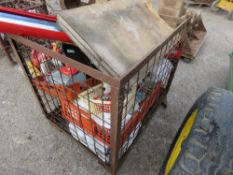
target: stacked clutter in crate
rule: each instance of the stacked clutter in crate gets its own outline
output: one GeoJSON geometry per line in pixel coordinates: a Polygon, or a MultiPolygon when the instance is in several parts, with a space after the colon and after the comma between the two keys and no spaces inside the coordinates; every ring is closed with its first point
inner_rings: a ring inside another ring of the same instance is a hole
{"type": "MultiPolygon", "coordinates": [[[[32,80],[33,84],[40,90],[44,93],[51,96],[61,98],[65,98],[70,99],[77,98],[77,94],[86,89],[90,86],[97,85],[98,81],[85,75],[85,74],[74,68],[59,61],[58,59],[50,57],[43,53],[39,52],[36,50],[32,50],[31,55],[31,60],[26,60],[26,64],[30,73],[32,80]]],[[[55,42],[48,46],[50,48],[55,52],[64,54],[63,43],[55,42]]],[[[71,49],[70,52],[74,52],[71,49]]]]}
{"type": "MultiPolygon", "coordinates": [[[[69,123],[69,129],[72,136],[86,146],[102,160],[108,163],[110,160],[110,155],[111,145],[110,141],[111,127],[111,87],[106,83],[101,83],[98,81],[85,75],[84,73],[80,72],[76,69],[62,63],[58,59],[51,58],[42,53],[33,50],[31,54],[32,58],[26,62],[27,65],[32,77],[34,85],[40,90],[47,94],[58,98],[61,106],[61,111],[62,117],[66,119],[69,123]]],[[[159,97],[160,90],[167,87],[170,75],[174,67],[171,60],[172,55],[161,60],[157,67],[154,67],[137,85],[133,85],[125,91],[123,104],[122,117],[121,147],[119,156],[121,157],[128,149],[131,145],[136,137],[140,128],[142,125],[142,121],[149,109],[159,97]],[[148,95],[149,91],[152,95],[148,95]]],[[[60,43],[53,43],[51,47],[54,51],[67,54],[70,53],[69,57],[72,57],[73,50],[70,47],[64,51],[60,43]]],[[[85,65],[90,63],[84,62],[85,65]]]]}
{"type": "MultiPolygon", "coordinates": [[[[171,53],[167,55],[166,55],[160,59],[159,63],[152,67],[151,71],[148,71],[146,77],[142,78],[142,79],[139,84],[139,87],[137,91],[136,100],[139,102],[140,106],[144,106],[143,104],[147,104],[145,106],[148,106],[147,102],[151,100],[146,98],[151,95],[150,94],[152,91],[152,97],[160,92],[161,89],[166,89],[168,85],[170,78],[172,72],[174,68],[173,62],[177,60],[177,59],[181,57],[181,51],[178,49],[173,49],[171,53]]],[[[153,104],[155,100],[152,100],[152,104],[153,104]]],[[[139,108],[142,109],[142,107],[139,108]]]]}
{"type": "MultiPolygon", "coordinates": [[[[105,83],[101,83],[80,93],[78,98],[70,104],[63,104],[64,114],[67,118],[71,116],[75,123],[71,122],[69,125],[70,131],[73,137],[75,138],[91,149],[93,152],[97,154],[99,158],[106,162],[109,162],[111,145],[110,144],[111,120],[111,87],[105,83]],[[86,126],[82,128],[81,124],[86,126]]],[[[129,123],[133,117],[135,112],[139,110],[139,105],[135,101],[136,91],[136,86],[135,86],[129,90],[131,91],[127,94],[128,104],[128,109],[123,110],[123,114],[126,114],[126,116],[122,115],[122,130],[125,124],[129,123]],[[134,103],[136,104],[133,110],[134,103]]],[[[137,127],[132,128],[133,130],[127,136],[128,139],[124,141],[124,145],[130,146],[135,138],[142,123],[138,123],[137,127]]],[[[120,156],[126,151],[125,147],[122,147],[122,153],[120,156]]],[[[126,100],[123,102],[126,103],[126,100]]]]}
{"type": "MultiPolygon", "coordinates": [[[[110,141],[111,127],[111,87],[106,83],[101,83],[80,93],[79,94],[77,99],[71,102],[62,102],[63,114],[70,121],[69,128],[73,137],[81,142],[91,150],[102,160],[108,163],[110,159],[110,155],[111,145],[110,141]]],[[[148,76],[141,80],[138,85],[133,85],[125,92],[124,97],[122,114],[121,137],[121,145],[119,157],[123,156],[135,139],[142,125],[142,121],[149,109],[159,97],[161,89],[167,87],[171,73],[174,68],[172,61],[174,55],[169,55],[169,57],[163,58],[157,67],[153,68],[151,72],[148,73],[148,76]],[[148,95],[148,88],[151,93],[153,95],[148,95]]]]}

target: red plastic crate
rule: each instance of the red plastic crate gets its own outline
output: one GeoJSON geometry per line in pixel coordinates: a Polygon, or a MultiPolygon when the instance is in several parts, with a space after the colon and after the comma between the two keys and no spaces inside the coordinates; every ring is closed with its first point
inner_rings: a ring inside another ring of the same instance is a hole
{"type": "Polygon", "coordinates": [[[60,99],[61,102],[62,116],[70,122],[74,123],[76,125],[82,129],[86,132],[95,137],[99,140],[106,144],[106,145],[110,146],[110,130],[98,125],[91,117],[91,114],[84,110],[79,107],[71,102],[63,98],[60,99]]]}

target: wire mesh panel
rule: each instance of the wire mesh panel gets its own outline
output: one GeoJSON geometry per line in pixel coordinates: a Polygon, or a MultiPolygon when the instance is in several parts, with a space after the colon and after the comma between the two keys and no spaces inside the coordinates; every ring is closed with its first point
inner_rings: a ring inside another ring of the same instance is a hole
{"type": "MultiPolygon", "coordinates": [[[[33,49],[23,44],[17,43],[17,51],[28,76],[39,98],[40,102],[44,109],[47,117],[52,118],[58,121],[62,127],[64,129],[72,135],[75,139],[79,141],[94,153],[104,162],[109,163],[110,157],[109,153],[110,147],[110,136],[109,136],[111,123],[111,86],[94,78],[89,76],[70,65],[62,62],[57,59],[35,49],[33,49]]],[[[47,41],[43,42],[36,40],[43,46],[61,54],[73,54],[73,58],[82,55],[81,51],[73,45],[69,45],[65,43],[47,41]]],[[[88,58],[83,55],[82,59],[88,62],[88,58]]]]}
{"type": "Polygon", "coordinates": [[[169,90],[181,53],[181,47],[182,33],[185,31],[187,20],[164,42],[143,60],[132,68],[129,72],[119,79],[111,77],[101,72],[79,48],[72,44],[63,43],[56,41],[35,40],[27,39],[17,36],[10,35],[12,45],[16,54],[20,60],[30,82],[47,117],[70,134],[99,158],[103,162],[110,165],[113,175],[119,166],[119,159],[123,158],[125,154],[131,146],[141,130],[150,117],[147,115],[151,109],[161,104],[169,90]]]}
{"type": "Polygon", "coordinates": [[[120,155],[123,155],[126,151],[131,145],[136,137],[140,129],[144,124],[144,119],[146,120],[149,110],[161,102],[166,95],[170,87],[179,59],[181,55],[181,31],[171,38],[171,40],[166,43],[154,54],[150,56],[146,62],[142,65],[138,69],[133,75],[128,77],[124,81],[123,86],[127,95],[135,88],[136,92],[133,97],[125,96],[123,98],[126,103],[120,102],[124,104],[123,105],[122,115],[127,118],[131,114],[129,122],[122,120],[121,138],[121,142],[120,142],[124,149],[120,149],[120,155]],[[129,101],[133,99],[134,103],[133,104],[129,101]]]}

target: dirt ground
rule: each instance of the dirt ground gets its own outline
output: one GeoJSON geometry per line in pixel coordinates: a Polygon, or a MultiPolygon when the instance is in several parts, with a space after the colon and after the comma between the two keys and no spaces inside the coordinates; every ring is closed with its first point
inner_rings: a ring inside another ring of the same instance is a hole
{"type": "MultiPolygon", "coordinates": [[[[75,141],[65,133],[61,132],[51,125],[45,118],[39,107],[35,98],[32,93],[19,65],[11,67],[5,57],[1,56],[0,61],[0,143],[0,175],[102,175],[107,175],[108,173],[100,164],[75,141]]],[[[198,8],[202,13],[204,21],[208,31],[208,35],[205,43],[198,56],[193,62],[189,63],[180,62],[171,90],[168,96],[168,109],[160,108],[155,114],[148,127],[143,133],[137,143],[133,148],[122,167],[117,174],[121,175],[153,175],[157,173],[168,150],[169,146],[185,115],[194,102],[208,87],[213,86],[226,88],[229,65],[229,60],[228,55],[233,49],[233,21],[228,21],[224,13],[217,14],[210,12],[210,8],[198,8]]]]}

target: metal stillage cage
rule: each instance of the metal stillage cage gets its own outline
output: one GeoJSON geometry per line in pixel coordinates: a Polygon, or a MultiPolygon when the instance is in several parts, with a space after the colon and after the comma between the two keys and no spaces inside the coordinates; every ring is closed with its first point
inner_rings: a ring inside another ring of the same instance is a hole
{"type": "Polygon", "coordinates": [[[134,66],[125,74],[119,78],[111,76],[99,70],[87,57],[79,48],[73,45],[56,41],[40,40],[33,38],[26,38],[13,35],[9,35],[11,45],[18,59],[22,66],[43,111],[47,118],[68,133],[75,139],[89,150],[110,170],[112,174],[116,174],[117,170],[120,166],[137,137],[151,117],[150,111],[157,108],[161,104],[166,102],[166,97],[172,82],[177,66],[182,48],[182,36],[186,29],[188,19],[180,24],[173,32],[150,53],[134,66]]]}

